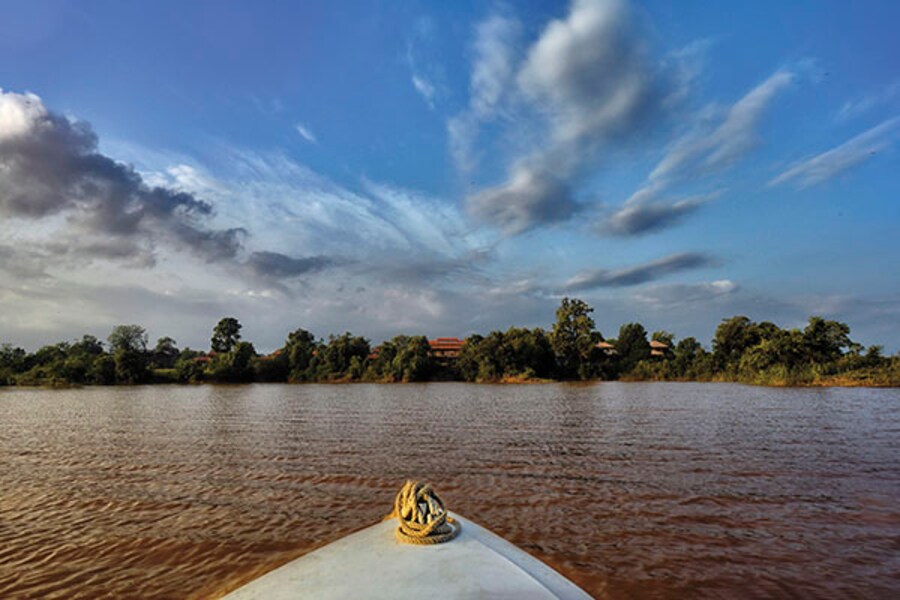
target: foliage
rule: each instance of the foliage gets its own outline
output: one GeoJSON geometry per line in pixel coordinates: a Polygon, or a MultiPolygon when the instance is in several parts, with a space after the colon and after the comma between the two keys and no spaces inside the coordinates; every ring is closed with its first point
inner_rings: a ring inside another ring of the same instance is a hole
{"type": "Polygon", "coordinates": [[[152,353],[152,367],[158,369],[173,369],[180,354],[176,342],[173,338],[167,336],[158,339],[157,343],[152,353]]]}
{"type": "Polygon", "coordinates": [[[236,383],[253,381],[254,370],[251,363],[256,356],[255,350],[251,342],[239,341],[233,345],[230,351],[218,353],[213,357],[205,371],[205,376],[212,381],[236,383]]]}
{"type": "Polygon", "coordinates": [[[628,373],[641,361],[649,358],[651,351],[645,328],[640,323],[628,323],[621,326],[615,345],[617,354],[619,368],[621,373],[628,373]]]}
{"type": "Polygon", "coordinates": [[[231,351],[241,338],[240,330],[242,326],[234,317],[225,317],[220,320],[215,327],[211,339],[211,351],[218,353],[226,353],[231,351]]]}
{"type": "Polygon", "coordinates": [[[354,336],[348,332],[340,336],[331,336],[327,344],[319,346],[314,352],[308,370],[309,379],[324,381],[355,380],[362,379],[364,372],[364,365],[370,353],[369,342],[365,338],[354,336]]]}
{"type": "Polygon", "coordinates": [[[365,374],[365,379],[372,381],[399,382],[407,382],[426,381],[430,379],[437,369],[437,365],[432,356],[427,338],[423,336],[398,336],[379,346],[365,374]]]}
{"type": "Polygon", "coordinates": [[[110,345],[110,352],[114,353],[120,350],[136,353],[141,353],[146,352],[148,340],[146,331],[142,326],[131,324],[133,325],[119,325],[114,328],[107,339],[110,345]]]}
{"type": "Polygon", "coordinates": [[[651,338],[670,347],[663,355],[651,355],[646,329],[639,323],[623,324],[613,345],[617,352],[606,355],[596,347],[602,337],[595,327],[591,307],[581,300],[566,298],[560,304],[552,330],[517,328],[468,336],[457,359],[435,359],[425,336],[397,336],[372,350],[368,340],[348,333],[330,337],[325,343],[303,328],[289,333],[282,349],[260,357],[251,343],[240,339],[240,323],[230,317],[219,320],[213,334],[213,351],[208,354],[189,349],[179,350],[174,339],[162,336],[152,350],[147,349],[147,332],[139,325],[118,325],[110,332],[108,349],[94,336],[46,345],[31,353],[9,344],[0,344],[0,385],[103,385],[170,382],[343,382],[354,381],[409,382],[448,379],[489,382],[559,379],[596,379],[730,381],[767,385],[900,385],[900,356],[887,357],[880,346],[865,348],[851,340],[848,325],[813,315],[803,329],[784,329],[771,322],[755,322],[741,315],[722,320],[716,331],[710,353],[692,336],[676,342],[672,332],[655,331],[651,338]]]}
{"type": "Polygon", "coordinates": [[[556,320],[550,336],[551,346],[555,354],[558,374],[562,379],[587,379],[594,375],[596,360],[600,357],[595,344],[603,340],[601,334],[595,330],[595,324],[589,313],[594,311],[588,304],[579,299],[565,297],[556,312],[556,320]]]}

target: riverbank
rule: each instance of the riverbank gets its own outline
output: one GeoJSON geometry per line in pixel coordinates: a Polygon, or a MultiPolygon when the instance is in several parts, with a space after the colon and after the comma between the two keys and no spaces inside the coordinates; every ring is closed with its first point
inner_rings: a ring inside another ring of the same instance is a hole
{"type": "Polygon", "coordinates": [[[204,386],[261,385],[324,385],[328,386],[379,385],[402,386],[428,383],[464,384],[474,386],[503,386],[544,385],[562,383],[585,385],[608,383],[654,383],[735,384],[771,388],[900,388],[900,378],[887,379],[878,374],[864,376],[846,375],[821,378],[809,381],[774,379],[764,381],[742,380],[733,380],[721,378],[707,379],[656,379],[624,377],[618,379],[558,380],[513,375],[494,380],[463,381],[450,379],[423,381],[399,381],[381,380],[377,381],[357,380],[346,378],[323,381],[263,382],[193,381],[186,382],[175,379],[156,379],[142,383],[126,384],[87,384],[58,381],[21,383],[2,386],[11,389],[78,389],[88,387],[108,388],[115,387],[132,387],[140,385],[190,387],[204,386]]]}

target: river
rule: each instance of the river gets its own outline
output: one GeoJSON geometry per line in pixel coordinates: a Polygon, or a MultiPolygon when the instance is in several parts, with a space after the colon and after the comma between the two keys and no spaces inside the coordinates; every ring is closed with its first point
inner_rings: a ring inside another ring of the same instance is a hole
{"type": "Polygon", "coordinates": [[[724,384],[626,383],[523,385],[331,385],[159,386],[56,390],[0,388],[0,598],[214,598],[258,574],[382,518],[390,510],[393,495],[407,477],[432,481],[450,509],[486,526],[554,567],[598,598],[886,598],[900,595],[900,389],[775,389],[724,384]]]}

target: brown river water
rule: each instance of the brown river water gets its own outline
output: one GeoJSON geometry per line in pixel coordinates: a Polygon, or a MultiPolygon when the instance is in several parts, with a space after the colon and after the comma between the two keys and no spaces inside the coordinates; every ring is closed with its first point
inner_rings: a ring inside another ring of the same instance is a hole
{"type": "Polygon", "coordinates": [[[846,389],[772,389],[723,384],[666,384],[606,383],[589,385],[279,385],[0,390],[0,598],[214,598],[269,569],[381,519],[390,510],[393,495],[407,477],[432,481],[450,509],[486,526],[557,569],[599,598],[900,598],[900,390],[846,389]]]}

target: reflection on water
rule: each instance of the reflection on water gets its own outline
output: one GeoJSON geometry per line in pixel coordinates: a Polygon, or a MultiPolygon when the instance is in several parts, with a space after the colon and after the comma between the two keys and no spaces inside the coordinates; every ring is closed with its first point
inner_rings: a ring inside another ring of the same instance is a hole
{"type": "Polygon", "coordinates": [[[390,508],[393,495],[407,476],[431,480],[452,509],[481,523],[559,569],[597,597],[630,598],[890,597],[900,590],[900,391],[856,389],[786,390],[719,384],[602,384],[594,385],[478,386],[461,384],[316,386],[150,387],[67,390],[0,390],[0,598],[211,598],[259,573],[381,518],[390,508]]]}

